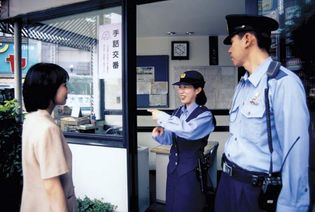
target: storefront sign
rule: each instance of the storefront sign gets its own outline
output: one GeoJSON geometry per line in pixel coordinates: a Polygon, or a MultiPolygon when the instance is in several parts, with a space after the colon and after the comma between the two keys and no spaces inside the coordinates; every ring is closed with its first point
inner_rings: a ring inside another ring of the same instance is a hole
{"type": "MultiPolygon", "coordinates": [[[[14,44],[12,43],[1,43],[0,41],[0,75],[13,75],[15,70],[14,63],[15,58],[14,53],[14,44]]],[[[22,59],[21,64],[22,70],[22,74],[25,75],[27,71],[33,64],[37,63],[39,59],[35,46],[32,45],[22,44],[22,59]]]]}

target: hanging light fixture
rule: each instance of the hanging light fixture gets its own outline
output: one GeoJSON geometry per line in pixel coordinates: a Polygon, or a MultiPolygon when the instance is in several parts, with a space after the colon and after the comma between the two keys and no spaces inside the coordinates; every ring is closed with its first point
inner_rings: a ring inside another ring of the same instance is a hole
{"type": "Polygon", "coordinates": [[[184,34],[189,35],[193,35],[195,33],[193,32],[187,32],[184,34]]]}
{"type": "Polygon", "coordinates": [[[171,36],[176,35],[176,32],[172,32],[170,31],[166,33],[171,36]]]}

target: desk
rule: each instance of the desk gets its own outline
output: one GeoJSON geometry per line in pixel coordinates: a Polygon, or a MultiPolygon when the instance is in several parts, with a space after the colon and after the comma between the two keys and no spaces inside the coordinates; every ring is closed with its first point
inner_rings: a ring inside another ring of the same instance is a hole
{"type": "MultiPolygon", "coordinates": [[[[152,148],[151,151],[152,152],[156,153],[156,201],[158,202],[165,203],[166,197],[166,187],[167,171],[167,167],[169,160],[169,155],[171,146],[169,145],[159,145],[159,146],[152,148]]],[[[212,165],[209,170],[209,175],[214,187],[215,188],[216,188],[217,182],[217,157],[215,157],[215,158],[212,165]]],[[[209,141],[207,146],[205,148],[205,152],[210,149],[214,148],[218,143],[217,141],[209,141]]]]}

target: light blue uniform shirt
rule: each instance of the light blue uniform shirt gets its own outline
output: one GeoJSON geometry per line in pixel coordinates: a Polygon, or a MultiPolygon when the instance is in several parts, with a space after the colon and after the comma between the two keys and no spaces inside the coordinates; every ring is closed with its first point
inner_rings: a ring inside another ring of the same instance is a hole
{"type": "Polygon", "coordinates": [[[180,118],[173,116],[161,111],[158,115],[157,121],[158,125],[164,128],[164,133],[160,136],[153,138],[158,142],[162,144],[172,144],[172,132],[178,136],[184,138],[188,140],[193,140],[200,139],[211,133],[214,129],[211,112],[207,111],[202,113],[195,118],[187,122],[186,120],[193,111],[199,106],[195,103],[194,103],[188,107],[181,107],[176,110],[181,109],[182,111],[180,118]]]}
{"type": "MultiPolygon", "coordinates": [[[[269,80],[269,97],[271,116],[271,122],[273,146],[273,172],[279,171],[285,156],[296,139],[300,138],[290,152],[283,168],[282,173],[282,180],[283,186],[278,200],[277,211],[285,212],[296,211],[306,211],[309,204],[309,187],[308,183],[309,137],[308,129],[309,125],[309,112],[306,103],[306,98],[303,86],[299,78],[292,72],[281,66],[282,76],[284,76],[269,80]]],[[[230,112],[230,135],[225,145],[224,151],[228,159],[241,167],[250,171],[263,172],[268,173],[270,164],[270,155],[268,144],[265,106],[264,97],[264,90],[267,85],[267,77],[266,73],[269,65],[272,60],[269,56],[250,76],[246,73],[236,88],[230,112]]]]}

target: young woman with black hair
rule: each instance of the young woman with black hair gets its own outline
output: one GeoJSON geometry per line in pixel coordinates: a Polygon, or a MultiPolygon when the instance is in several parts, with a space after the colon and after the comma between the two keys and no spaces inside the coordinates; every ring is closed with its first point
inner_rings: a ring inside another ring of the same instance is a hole
{"type": "Polygon", "coordinates": [[[177,211],[186,212],[197,211],[203,211],[206,203],[205,196],[201,190],[200,182],[196,174],[196,170],[199,156],[204,153],[204,148],[207,144],[209,135],[215,128],[215,121],[214,117],[208,108],[204,106],[207,100],[203,89],[205,82],[203,77],[198,71],[187,71],[180,75],[180,80],[172,85],[178,86],[177,92],[183,105],[178,108],[170,115],[159,110],[153,109],[147,110],[152,113],[152,118],[157,121],[158,126],[153,129],[152,134],[153,138],[158,142],[162,144],[168,144],[172,145],[170,150],[169,163],[167,169],[166,207],[166,212],[177,211]]]}
{"type": "Polygon", "coordinates": [[[66,84],[69,79],[69,75],[64,69],[57,65],[48,63],[39,63],[32,66],[27,72],[23,86],[23,91],[24,103],[27,113],[23,124],[22,145],[23,190],[21,208],[21,212],[29,212],[56,211],[60,212],[73,211],[77,211],[76,200],[72,178],[72,154],[60,128],[56,124],[51,114],[56,105],[64,105],[66,102],[68,91],[66,84]]]}

